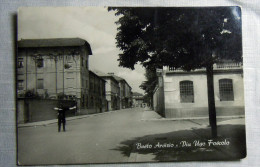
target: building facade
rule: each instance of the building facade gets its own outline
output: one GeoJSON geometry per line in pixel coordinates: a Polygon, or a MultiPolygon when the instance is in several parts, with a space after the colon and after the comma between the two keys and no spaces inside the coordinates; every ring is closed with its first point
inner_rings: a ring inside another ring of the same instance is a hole
{"type": "Polygon", "coordinates": [[[133,100],[133,107],[142,107],[142,105],[144,101],[144,99],[143,94],[137,92],[133,92],[132,98],[133,100]]]}
{"type": "Polygon", "coordinates": [[[120,109],[120,90],[119,83],[114,77],[109,74],[107,74],[100,72],[95,71],[96,74],[100,77],[106,81],[105,87],[107,104],[107,111],[117,110],[120,109]]]}
{"type": "Polygon", "coordinates": [[[107,111],[106,91],[105,87],[106,83],[106,81],[102,78],[100,77],[92,71],[89,71],[89,93],[87,97],[87,104],[88,112],[91,113],[98,113],[107,111]]]}
{"type": "Polygon", "coordinates": [[[120,97],[120,109],[130,108],[132,105],[132,96],[131,98],[132,94],[132,89],[130,85],[128,84],[126,80],[122,78],[115,75],[113,74],[115,73],[107,73],[112,76],[118,81],[120,90],[119,99],[120,97]]]}
{"type": "MultiPolygon", "coordinates": [[[[159,81],[161,80],[162,84],[160,86],[160,81],[154,92],[154,107],[157,112],[166,117],[171,118],[207,117],[208,115],[208,105],[207,82],[207,78],[205,69],[199,69],[191,72],[187,72],[180,70],[175,70],[165,67],[163,71],[161,76],[159,76],[159,81]]],[[[217,116],[223,116],[244,115],[244,96],[243,73],[242,65],[239,63],[224,63],[220,64],[214,64],[214,87],[216,111],[217,116]]]]}
{"type": "Polygon", "coordinates": [[[89,57],[92,53],[89,43],[83,39],[77,38],[61,38],[57,39],[38,39],[22,40],[18,41],[17,71],[17,91],[18,98],[28,96],[28,93],[36,94],[43,98],[56,99],[60,96],[65,96],[77,100],[77,104],[79,108],[84,108],[86,105],[86,99],[89,86],[89,68],[88,63],[89,57]]]}

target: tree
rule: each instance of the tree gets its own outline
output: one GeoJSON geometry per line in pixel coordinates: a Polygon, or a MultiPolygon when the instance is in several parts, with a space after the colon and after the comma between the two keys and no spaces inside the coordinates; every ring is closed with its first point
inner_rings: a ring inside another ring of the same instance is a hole
{"type": "Polygon", "coordinates": [[[182,69],[188,71],[200,68],[205,68],[207,74],[208,96],[209,119],[212,130],[212,136],[217,137],[216,115],[214,94],[213,75],[213,64],[222,60],[242,61],[241,22],[241,11],[239,7],[220,7],[190,8],[174,8],[156,7],[146,8],[138,7],[126,8],[115,7],[107,9],[116,11],[116,15],[120,17],[116,23],[118,24],[118,32],[116,37],[117,45],[122,52],[119,56],[119,65],[127,68],[134,69],[134,65],[138,62],[148,69],[160,68],[163,66],[168,66],[177,69],[182,69]]]}
{"type": "Polygon", "coordinates": [[[143,82],[140,86],[140,88],[144,90],[146,94],[145,97],[146,102],[148,102],[148,103],[152,108],[153,106],[153,92],[156,86],[157,82],[157,80],[156,69],[151,69],[147,68],[146,71],[145,75],[146,79],[147,80],[143,82]]]}

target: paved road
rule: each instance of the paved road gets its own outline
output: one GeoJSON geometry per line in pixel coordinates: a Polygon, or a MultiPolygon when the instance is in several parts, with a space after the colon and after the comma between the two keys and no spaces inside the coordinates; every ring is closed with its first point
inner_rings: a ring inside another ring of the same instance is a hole
{"type": "Polygon", "coordinates": [[[153,134],[165,133],[189,128],[198,126],[200,125],[187,121],[143,121],[142,119],[144,110],[140,108],[134,108],[130,109],[124,109],[113,112],[75,120],[67,121],[66,132],[57,133],[57,125],[55,124],[44,126],[18,128],[18,157],[20,164],[26,165],[29,164],[61,164],[90,163],[127,162],[129,158],[120,151],[115,149],[121,146],[121,142],[143,136],[153,134]]]}

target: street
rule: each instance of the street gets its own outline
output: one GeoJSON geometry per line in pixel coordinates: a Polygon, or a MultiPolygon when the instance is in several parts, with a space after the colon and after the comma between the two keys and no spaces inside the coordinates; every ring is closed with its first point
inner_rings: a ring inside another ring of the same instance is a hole
{"type": "Polygon", "coordinates": [[[129,161],[129,150],[122,150],[123,146],[123,142],[148,135],[155,135],[188,129],[192,127],[199,127],[199,124],[189,121],[171,121],[167,120],[157,121],[146,121],[142,120],[144,109],[142,108],[132,108],[128,109],[124,109],[75,120],[67,121],[66,132],[59,132],[58,134],[57,124],[52,124],[44,126],[26,127],[18,128],[18,160],[20,165],[47,164],[73,164],[96,163],[104,163],[127,162],[129,161]]]}

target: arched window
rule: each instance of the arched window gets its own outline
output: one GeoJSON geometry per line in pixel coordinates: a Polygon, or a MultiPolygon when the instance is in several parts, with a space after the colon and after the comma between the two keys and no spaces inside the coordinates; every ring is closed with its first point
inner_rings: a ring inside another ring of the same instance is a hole
{"type": "Polygon", "coordinates": [[[219,82],[219,87],[220,101],[233,101],[234,99],[233,86],[232,79],[220,79],[219,82]]]}
{"type": "Polygon", "coordinates": [[[193,83],[192,81],[181,81],[180,84],[180,99],[181,103],[194,103],[194,98],[193,83]]]}

